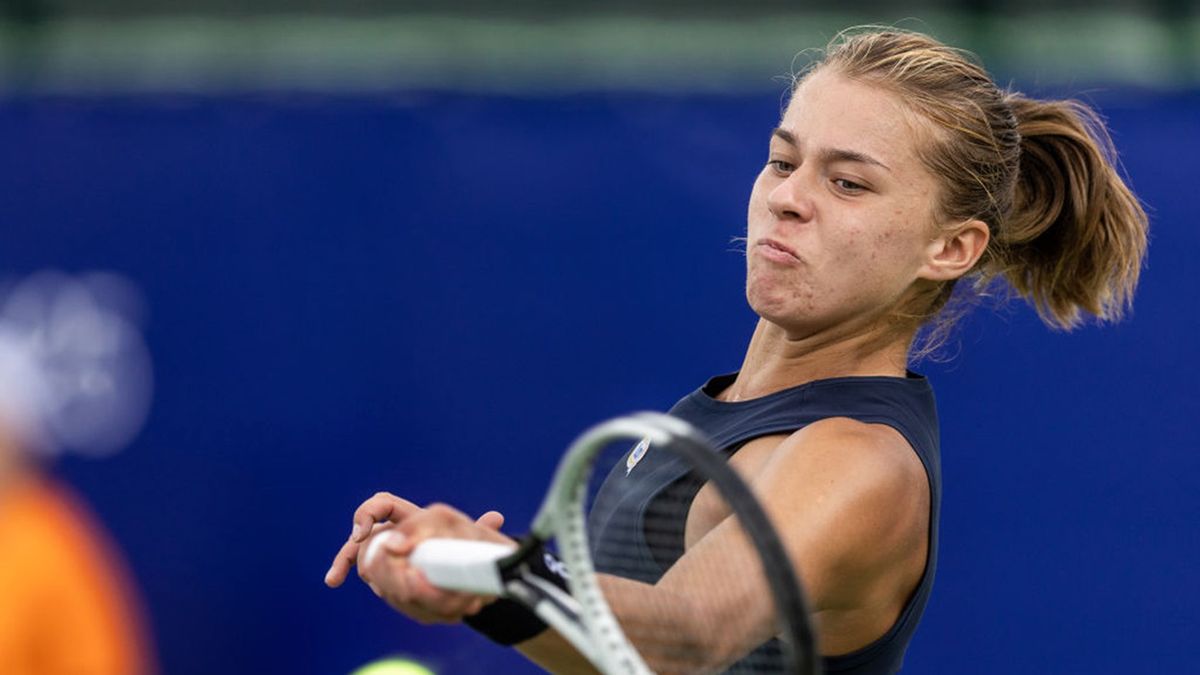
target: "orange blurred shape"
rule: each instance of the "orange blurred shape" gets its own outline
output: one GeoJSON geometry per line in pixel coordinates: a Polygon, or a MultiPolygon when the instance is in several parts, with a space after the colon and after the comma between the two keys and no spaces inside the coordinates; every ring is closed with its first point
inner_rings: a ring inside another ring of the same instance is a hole
{"type": "Polygon", "coordinates": [[[0,491],[0,674],[14,675],[148,675],[156,670],[138,601],[122,561],[97,521],[71,491],[42,477],[28,477],[0,491]]]}

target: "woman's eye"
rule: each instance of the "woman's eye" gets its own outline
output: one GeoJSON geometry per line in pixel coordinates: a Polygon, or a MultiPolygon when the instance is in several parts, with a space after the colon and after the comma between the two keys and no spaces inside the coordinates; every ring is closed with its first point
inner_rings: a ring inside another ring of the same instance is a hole
{"type": "Polygon", "coordinates": [[[833,179],[833,182],[837,187],[846,192],[860,192],[866,190],[866,187],[847,179],[842,178],[833,179]]]}
{"type": "Polygon", "coordinates": [[[767,163],[778,173],[783,174],[791,173],[797,167],[793,164],[783,160],[771,160],[767,163]]]}

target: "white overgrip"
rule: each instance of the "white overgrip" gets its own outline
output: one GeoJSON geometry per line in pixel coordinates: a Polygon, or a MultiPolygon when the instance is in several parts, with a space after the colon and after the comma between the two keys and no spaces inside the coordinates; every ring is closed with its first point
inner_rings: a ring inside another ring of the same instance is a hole
{"type": "Polygon", "coordinates": [[[410,563],[422,572],[431,584],[441,589],[461,591],[488,595],[500,595],[504,588],[496,562],[514,551],[516,546],[491,542],[438,538],[424,540],[414,550],[409,559],[410,563]]]}

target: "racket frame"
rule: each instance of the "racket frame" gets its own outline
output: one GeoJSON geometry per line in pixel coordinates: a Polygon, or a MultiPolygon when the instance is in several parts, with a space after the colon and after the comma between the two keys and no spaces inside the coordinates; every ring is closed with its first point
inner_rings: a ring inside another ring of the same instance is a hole
{"type": "MultiPolygon", "coordinates": [[[[487,588],[495,591],[497,575],[504,585],[504,595],[524,603],[606,675],[653,675],[651,671],[625,634],[603,595],[591,557],[585,502],[596,455],[611,442],[622,439],[649,439],[652,445],[668,446],[693,466],[705,480],[711,481],[728,502],[738,504],[737,515],[745,532],[763,554],[759,558],[782,625],[781,643],[796,672],[807,675],[821,672],[806,601],[795,570],[778,535],[752,491],[707,439],[685,421],[659,413],[646,412],[612,419],[587,429],[573,442],[560,461],[546,495],[534,519],[530,533],[507,553],[493,544],[468,562],[453,559],[453,546],[434,556],[433,548],[445,543],[432,539],[421,543],[414,554],[430,546],[428,560],[442,560],[460,578],[476,575],[487,588]],[[529,572],[524,562],[554,539],[567,573],[569,594],[550,581],[529,572]],[[475,572],[462,569],[473,565],[475,572]]],[[[473,590],[469,582],[447,584],[457,590],[473,590]]]]}

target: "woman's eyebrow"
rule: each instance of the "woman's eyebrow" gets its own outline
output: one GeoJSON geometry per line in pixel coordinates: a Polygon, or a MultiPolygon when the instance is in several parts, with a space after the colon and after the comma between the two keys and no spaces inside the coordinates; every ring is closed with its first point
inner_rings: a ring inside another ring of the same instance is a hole
{"type": "Polygon", "coordinates": [[[851,150],[834,148],[826,148],[819,151],[818,154],[823,163],[846,162],[854,162],[863,163],[880,167],[890,172],[891,170],[888,166],[871,156],[860,152],[851,150]]]}
{"type": "MultiPolygon", "coordinates": [[[[879,160],[867,154],[853,150],[836,148],[823,148],[817,154],[822,163],[845,162],[855,162],[878,166],[890,172],[890,168],[879,160]]],[[[771,134],[792,146],[798,146],[795,135],[785,129],[776,127],[771,134]]]]}

